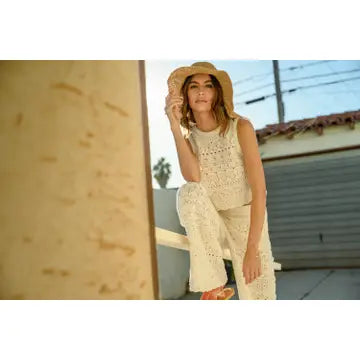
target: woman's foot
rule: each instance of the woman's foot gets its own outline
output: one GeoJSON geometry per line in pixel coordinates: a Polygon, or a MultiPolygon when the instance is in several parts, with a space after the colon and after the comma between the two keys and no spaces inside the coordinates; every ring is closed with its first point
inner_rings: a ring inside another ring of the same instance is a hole
{"type": "Polygon", "coordinates": [[[227,300],[231,298],[235,293],[234,289],[232,288],[225,288],[217,294],[217,300],[227,300]]]}
{"type": "Polygon", "coordinates": [[[217,294],[221,293],[223,291],[224,287],[224,285],[217,288],[202,293],[200,300],[217,300],[217,294]]]}
{"type": "Polygon", "coordinates": [[[216,293],[220,292],[224,287],[225,286],[221,286],[219,287],[202,293],[200,300],[216,300],[216,293]]]}
{"type": "Polygon", "coordinates": [[[200,300],[227,300],[231,298],[235,293],[234,289],[230,287],[231,288],[224,288],[224,285],[217,288],[202,293],[200,300]]]}

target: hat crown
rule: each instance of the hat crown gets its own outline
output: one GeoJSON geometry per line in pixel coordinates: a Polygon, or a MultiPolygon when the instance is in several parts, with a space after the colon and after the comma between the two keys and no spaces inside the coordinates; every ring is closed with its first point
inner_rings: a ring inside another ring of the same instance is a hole
{"type": "Polygon", "coordinates": [[[196,62],[191,65],[192,66],[196,66],[203,67],[211,69],[216,70],[216,67],[212,64],[209,62],[196,62]]]}

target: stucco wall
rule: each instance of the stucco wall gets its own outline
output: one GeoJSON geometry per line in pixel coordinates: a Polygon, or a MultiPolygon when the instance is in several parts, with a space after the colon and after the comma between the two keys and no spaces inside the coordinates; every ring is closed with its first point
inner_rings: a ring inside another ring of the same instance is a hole
{"type": "Polygon", "coordinates": [[[141,100],[138,61],[1,61],[0,67],[0,298],[6,299],[154,299],[153,283],[157,278],[151,265],[151,243],[149,237],[149,217],[147,203],[141,100]]]}

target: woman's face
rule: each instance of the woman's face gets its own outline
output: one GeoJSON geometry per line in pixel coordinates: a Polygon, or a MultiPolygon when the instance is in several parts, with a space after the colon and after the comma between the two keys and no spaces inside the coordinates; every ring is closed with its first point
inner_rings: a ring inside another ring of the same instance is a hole
{"type": "Polygon", "coordinates": [[[216,90],[212,82],[211,78],[209,74],[194,74],[189,84],[188,91],[188,101],[191,108],[193,112],[207,112],[211,111],[213,102],[216,94],[216,90]]]}

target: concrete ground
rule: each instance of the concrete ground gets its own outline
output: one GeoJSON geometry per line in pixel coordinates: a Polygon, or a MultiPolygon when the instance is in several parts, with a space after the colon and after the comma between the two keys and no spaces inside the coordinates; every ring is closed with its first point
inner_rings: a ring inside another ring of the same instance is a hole
{"type": "MultiPolygon", "coordinates": [[[[277,300],[356,300],[360,299],[360,268],[350,268],[348,269],[315,269],[301,270],[275,271],[277,287],[277,300]]],[[[200,291],[199,293],[188,293],[184,296],[177,300],[199,300],[201,295],[200,291]]],[[[230,300],[239,300],[235,284],[226,285],[235,288],[235,296],[230,300]]]]}

